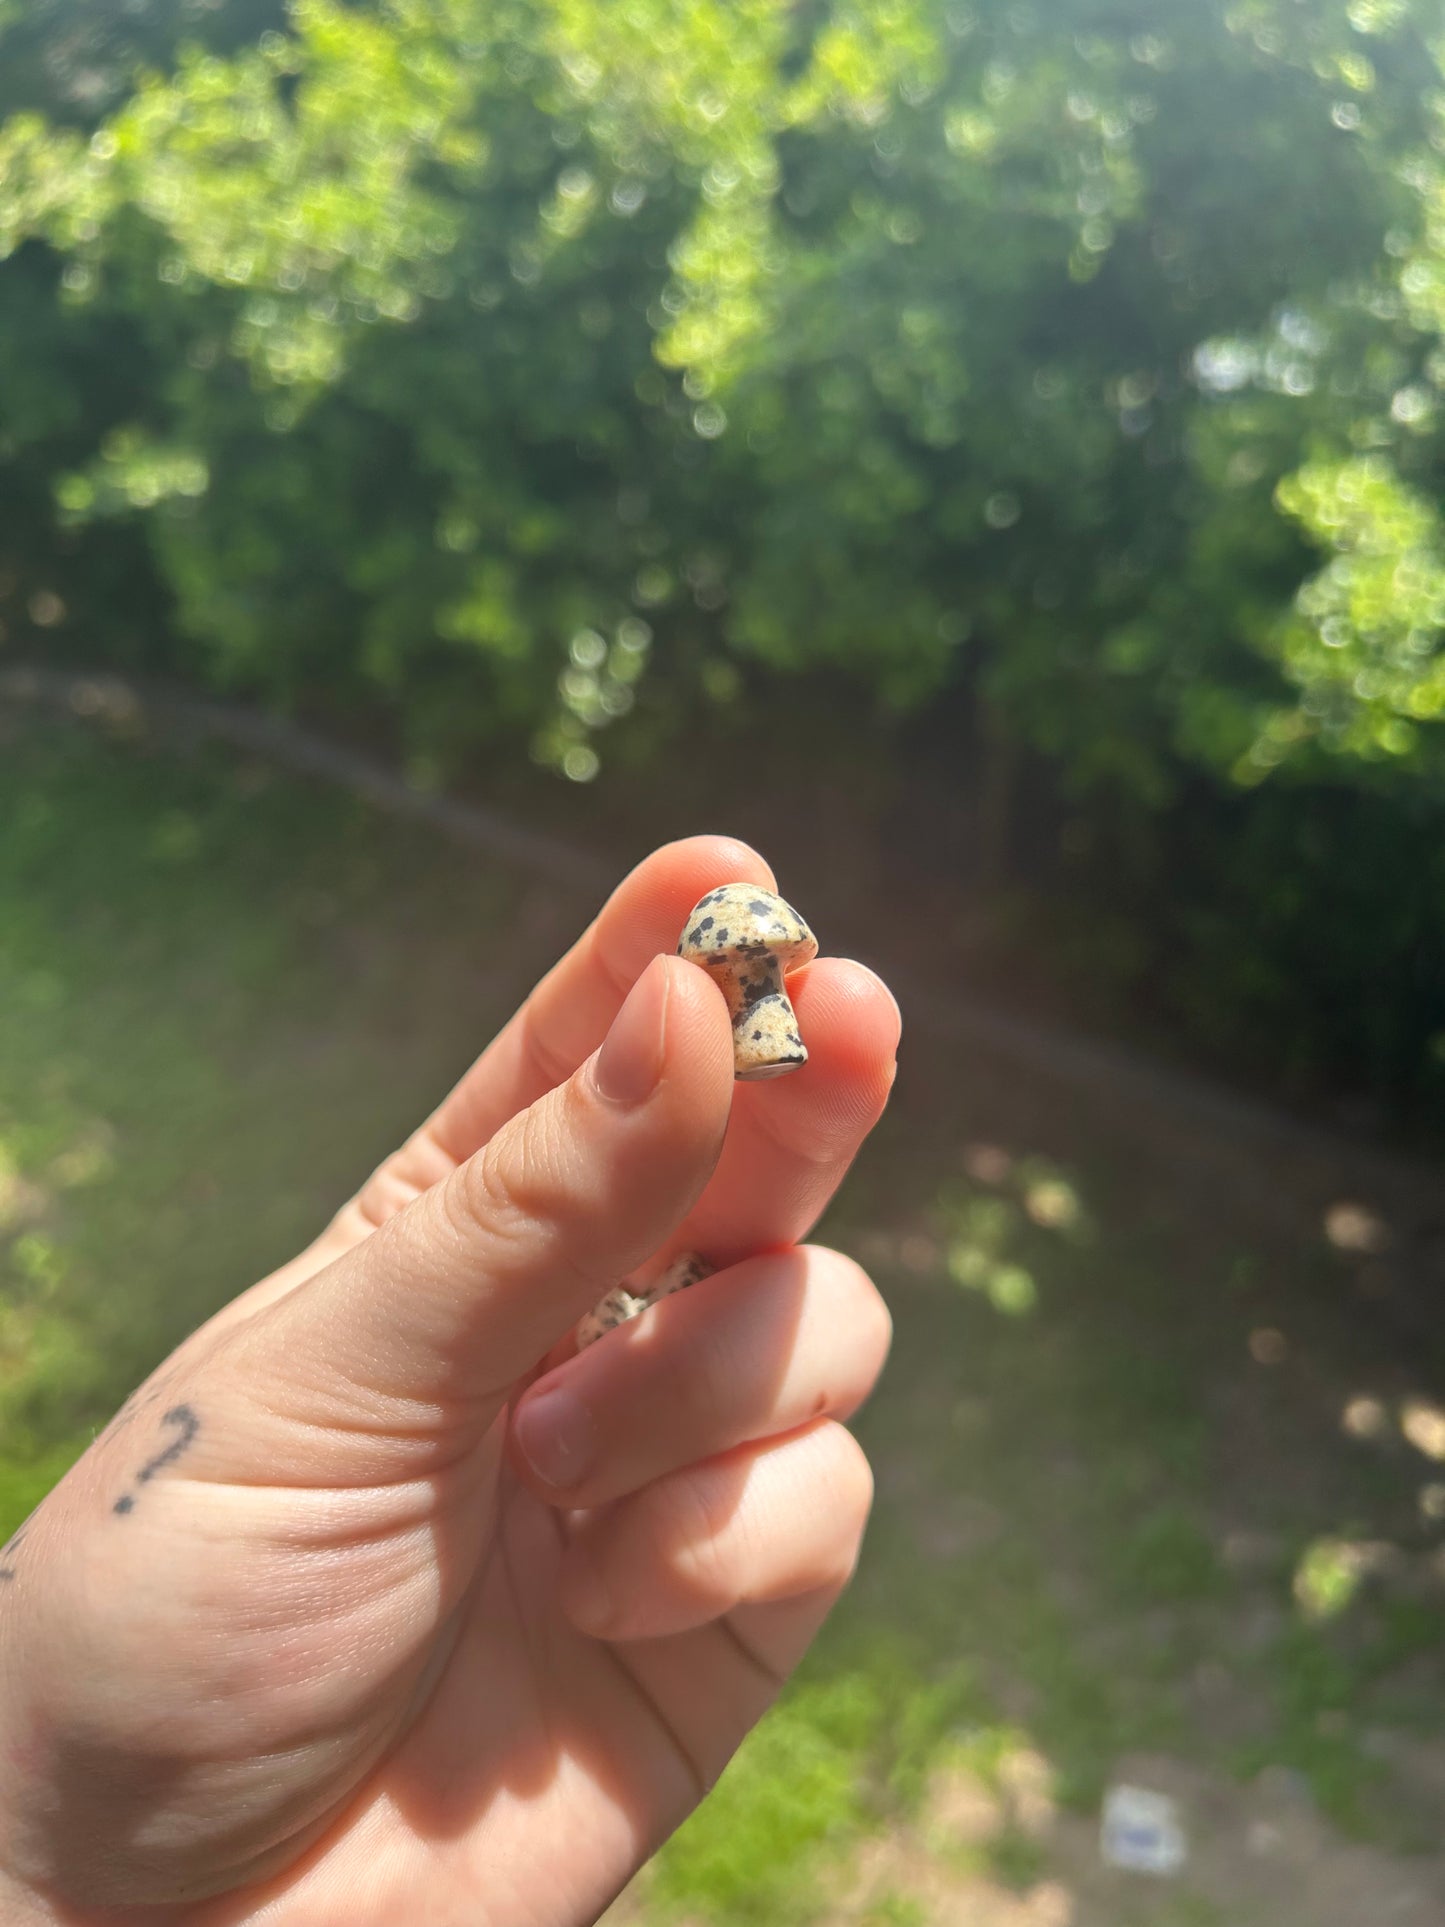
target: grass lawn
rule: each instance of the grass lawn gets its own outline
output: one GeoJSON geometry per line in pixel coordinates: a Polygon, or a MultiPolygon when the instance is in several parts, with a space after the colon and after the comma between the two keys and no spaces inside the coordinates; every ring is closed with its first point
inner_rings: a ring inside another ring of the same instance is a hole
{"type": "MultiPolygon", "coordinates": [[[[940,1920],[1200,1927],[1290,1922],[1221,1846],[1234,1822],[1319,1829],[1320,1850],[1402,1856],[1434,1845],[1440,1807],[1431,1737],[1445,1702],[1440,1640],[1445,1421],[1417,1356],[1371,1313],[1354,1271],[1323,1240],[1271,1246],[1221,1191],[1169,1193],[1022,1091],[909,1037],[897,1103],[826,1229],[874,1269],[896,1312],[897,1346],[885,1385],[858,1425],[878,1472],[879,1503],[859,1579],[795,1687],[714,1795],[616,1911],[618,1922],[912,1924],[940,1920]],[[1104,1788],[1122,1774],[1172,1787],[1198,1821],[1198,1881],[1144,1883],[1098,1870],[1093,1823],[1104,1788]]],[[[0,743],[0,1536],[28,1511],[151,1363],[212,1308],[296,1248],[496,1028],[588,908],[344,798],[226,754],[144,751],[57,727],[23,725],[0,743]]]]}

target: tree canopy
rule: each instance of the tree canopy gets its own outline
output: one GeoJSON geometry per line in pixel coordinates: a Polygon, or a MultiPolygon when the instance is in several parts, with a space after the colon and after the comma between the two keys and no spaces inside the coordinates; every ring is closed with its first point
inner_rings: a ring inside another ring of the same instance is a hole
{"type": "Polygon", "coordinates": [[[1445,686],[1445,527],[1438,501],[1445,377],[1445,15],[1433,0],[323,0],[158,1],[114,19],[69,0],[0,12],[0,498],[34,625],[94,610],[115,652],[286,701],[383,706],[416,746],[453,759],[481,742],[518,745],[583,781],[616,744],[653,742],[687,701],[758,701],[785,676],[840,676],[893,718],[962,687],[1072,795],[1104,795],[1146,819],[1201,780],[1219,794],[1292,785],[1300,822],[1325,790],[1410,816],[1441,791],[1445,686]]]}

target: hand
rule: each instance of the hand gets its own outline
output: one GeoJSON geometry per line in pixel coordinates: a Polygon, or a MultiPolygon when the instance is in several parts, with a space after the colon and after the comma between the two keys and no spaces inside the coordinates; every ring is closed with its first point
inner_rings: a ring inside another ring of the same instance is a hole
{"type": "Polygon", "coordinates": [[[860,965],[821,959],[793,981],[812,1061],[794,1078],[734,1087],[726,1006],[704,972],[669,955],[688,908],[716,883],[774,880],[756,854],[715,837],[667,846],[640,866],[428,1122],[377,1173],[311,1250],[220,1312],[164,1361],[0,1556],[0,1848],[0,1913],[9,1922],[306,1923],[306,1927],[570,1927],[594,1918],[701,1797],[799,1659],[852,1571],[872,1490],[865,1459],[841,1424],[869,1392],[888,1346],[889,1318],[867,1278],[841,1254],[794,1245],[816,1218],[887,1099],[898,1035],[897,1007],[860,965]],[[687,1247],[721,1269],[575,1357],[566,1338],[578,1317],[638,1263],[687,1247]]]}

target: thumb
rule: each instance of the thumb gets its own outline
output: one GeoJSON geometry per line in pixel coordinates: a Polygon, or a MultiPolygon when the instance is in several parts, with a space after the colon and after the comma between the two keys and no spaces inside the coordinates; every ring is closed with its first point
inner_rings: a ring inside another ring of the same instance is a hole
{"type": "Polygon", "coordinates": [[[414,1462],[418,1447],[463,1451],[486,1432],[515,1385],[594,1303],[672,1234],[703,1190],[721,1151],[733,1090],[731,1025],[724,999],[702,970],[677,958],[659,956],[635,983],[601,1047],[571,1078],[510,1120],[479,1152],[340,1259],[229,1335],[224,1348],[241,1385],[250,1387],[264,1430],[268,1477],[301,1483],[383,1479],[398,1460],[414,1462]]]}

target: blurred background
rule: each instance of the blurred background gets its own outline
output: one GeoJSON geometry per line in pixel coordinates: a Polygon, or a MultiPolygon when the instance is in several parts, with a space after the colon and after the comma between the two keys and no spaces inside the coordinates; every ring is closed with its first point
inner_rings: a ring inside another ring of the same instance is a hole
{"type": "Polygon", "coordinates": [[[708,1804],[608,1919],[640,1927],[1351,1927],[1444,1922],[1445,1210],[1436,1174],[1445,1121],[1445,17],[1440,0],[41,0],[0,0],[0,1528],[18,1523],[152,1362],[213,1307],[292,1251],[485,1041],[622,870],[663,835],[721,827],[759,842],[829,948],[864,956],[898,983],[907,1023],[897,1104],[824,1229],[871,1265],[895,1307],[895,1363],[862,1422],[880,1498],[860,1580],[801,1679],[708,1804]],[[1183,1847],[1168,1872],[1121,1868],[1098,1823],[1119,1785],[1164,1795],[1183,1847]]]}

